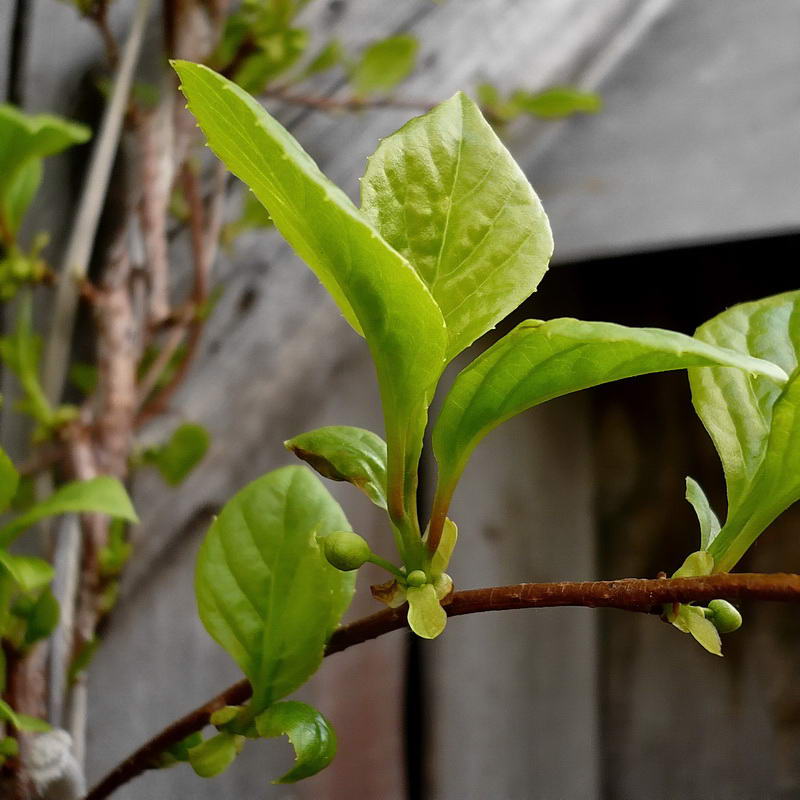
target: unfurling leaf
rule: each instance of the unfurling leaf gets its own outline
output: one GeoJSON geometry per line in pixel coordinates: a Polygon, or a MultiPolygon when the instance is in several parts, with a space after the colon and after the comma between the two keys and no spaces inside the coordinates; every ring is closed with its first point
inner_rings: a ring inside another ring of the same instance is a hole
{"type": "Polygon", "coordinates": [[[710,620],[706,618],[702,608],[684,604],[680,604],[677,613],[671,612],[667,615],[668,620],[681,631],[689,634],[707,651],[715,655],[722,656],[720,633],[710,620]]]}
{"type": "Polygon", "coordinates": [[[732,307],[703,325],[695,332],[698,339],[745,355],[769,360],[780,366],[790,377],[785,385],[763,380],[743,371],[721,367],[704,370],[689,370],[693,403],[698,414],[713,440],[724,469],[728,499],[726,521],[708,549],[714,557],[716,571],[729,571],[766,527],[789,506],[800,498],[800,370],[797,363],[800,350],[800,290],[732,307]]]}
{"type": "Polygon", "coordinates": [[[547,217],[528,180],[471,99],[460,92],[425,115],[413,119],[382,142],[370,159],[362,183],[362,208],[387,242],[405,257],[423,279],[441,309],[447,327],[448,361],[493,327],[534,292],[547,269],[554,245],[547,217]]]}
{"type": "Polygon", "coordinates": [[[701,549],[706,551],[720,530],[720,523],[715,513],[711,508],[707,498],[700,485],[690,477],[686,477],[686,499],[692,506],[697,516],[700,527],[701,539],[701,549]]]}
{"type": "Polygon", "coordinates": [[[377,435],[365,429],[347,426],[328,426],[302,434],[284,442],[285,447],[311,466],[324,477],[337,481],[349,482],[361,489],[378,506],[386,510],[386,468],[387,450],[385,442],[377,435]]]}
{"type": "Polygon", "coordinates": [[[430,573],[432,578],[439,579],[447,568],[458,538],[458,530],[456,524],[448,518],[444,521],[443,532],[438,546],[431,558],[430,573]]]}
{"type": "Polygon", "coordinates": [[[341,509],[322,484],[307,468],[298,466],[278,469],[249,484],[227,503],[211,527],[198,555],[195,584],[200,617],[209,633],[233,657],[253,685],[252,713],[256,714],[302,685],[317,669],[322,660],[325,643],[348,606],[354,590],[355,574],[342,572],[327,564],[317,539],[350,527],[341,509]]]}
{"type": "Polygon", "coordinates": [[[407,587],[406,596],[409,605],[408,616],[408,623],[412,630],[421,638],[432,639],[440,635],[446,627],[447,615],[440,602],[436,589],[432,584],[428,583],[420,587],[407,587]]]}
{"type": "Polygon", "coordinates": [[[681,578],[705,576],[709,575],[713,572],[714,564],[713,558],[706,550],[701,550],[690,554],[684,561],[682,565],[672,576],[674,578],[681,578]]]}
{"type": "Polygon", "coordinates": [[[545,322],[534,320],[523,322],[469,365],[459,374],[445,399],[433,433],[433,449],[440,467],[440,484],[445,492],[451,492],[474,448],[483,437],[502,422],[532,407],[568,393],[628,377],[689,367],[723,364],[760,376],[754,380],[761,386],[778,392],[786,374],[774,364],[677,333],[660,329],[630,328],[615,324],[562,318],[545,322]]]}
{"type": "Polygon", "coordinates": [[[47,517],[70,513],[101,513],[131,522],[136,523],[138,519],[124,486],[116,479],[108,476],[101,476],[87,481],[69,483],[62,486],[48,498],[38,503],[5,525],[0,531],[0,547],[7,547],[21,532],[47,517]]]}
{"type": "Polygon", "coordinates": [[[245,737],[224,731],[186,750],[189,762],[197,775],[206,778],[213,777],[225,771],[235,759],[245,743],[245,737]]]}
{"type": "Polygon", "coordinates": [[[390,91],[402,82],[414,69],[419,42],[412,36],[403,34],[390,37],[374,43],[365,49],[360,59],[351,72],[350,79],[356,93],[360,95],[390,91]]]}
{"type": "Polygon", "coordinates": [[[291,770],[273,783],[281,784],[293,783],[316,774],[327,766],[335,756],[337,745],[335,733],[329,722],[315,709],[303,703],[292,701],[285,701],[273,705],[256,717],[255,723],[260,736],[269,738],[286,735],[294,748],[296,756],[295,763],[291,770]]]}

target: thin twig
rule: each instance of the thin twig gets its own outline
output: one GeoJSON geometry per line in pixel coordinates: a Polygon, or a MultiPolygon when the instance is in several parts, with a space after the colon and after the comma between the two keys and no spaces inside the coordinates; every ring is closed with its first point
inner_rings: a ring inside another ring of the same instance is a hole
{"type": "MultiPolygon", "coordinates": [[[[446,608],[449,617],[488,611],[564,606],[605,607],[650,613],[659,611],[663,604],[678,602],[707,601],[718,598],[800,602],[800,575],[739,573],[693,578],[661,579],[626,579],[610,581],[531,583],[456,592],[446,608]]],[[[212,713],[225,705],[239,705],[247,701],[251,693],[249,681],[242,680],[167,727],[111,770],[83,800],[104,800],[118,788],[147,770],[157,766],[158,759],[167,749],[208,725],[212,713]]],[[[384,610],[337,629],[328,642],[325,655],[331,655],[406,626],[406,607],[384,610]]]]}
{"type": "Polygon", "coordinates": [[[299,94],[281,87],[274,87],[265,89],[261,96],[281,101],[288,104],[326,112],[352,112],[370,109],[391,108],[429,112],[437,103],[419,99],[409,99],[388,97],[372,99],[357,97],[339,98],[317,95],[299,94]]]}

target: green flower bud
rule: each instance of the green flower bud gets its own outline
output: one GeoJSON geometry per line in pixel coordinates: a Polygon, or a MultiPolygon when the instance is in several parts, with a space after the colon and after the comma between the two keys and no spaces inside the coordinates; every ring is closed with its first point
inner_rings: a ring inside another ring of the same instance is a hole
{"type": "Polygon", "coordinates": [[[427,575],[421,570],[414,570],[409,573],[406,579],[408,586],[418,588],[424,586],[428,581],[427,575]]]}
{"type": "Polygon", "coordinates": [[[739,611],[728,601],[721,599],[715,599],[709,603],[708,610],[710,614],[709,618],[720,634],[724,634],[732,632],[738,629],[742,624],[742,617],[739,611]]]}
{"type": "Polygon", "coordinates": [[[353,532],[340,531],[332,533],[322,539],[325,556],[330,564],[341,571],[349,571],[356,570],[369,560],[371,553],[370,547],[364,538],[353,532]]]}

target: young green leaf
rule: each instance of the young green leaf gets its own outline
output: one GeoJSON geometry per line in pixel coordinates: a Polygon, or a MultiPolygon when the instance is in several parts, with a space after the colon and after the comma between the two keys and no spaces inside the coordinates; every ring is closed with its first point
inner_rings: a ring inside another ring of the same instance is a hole
{"type": "Polygon", "coordinates": [[[564,318],[545,322],[534,320],[523,322],[463,370],[445,399],[433,433],[433,448],[440,467],[440,487],[445,496],[452,491],[473,449],[484,436],[502,422],[532,407],[568,393],[628,377],[689,367],[723,364],[761,376],[755,380],[761,385],[777,390],[786,377],[782,369],[776,365],[667,330],[626,327],[610,323],[587,322],[564,318]]]}
{"type": "Polygon", "coordinates": [[[300,78],[302,80],[320,73],[325,72],[341,63],[345,57],[341,43],[336,39],[332,39],[315,55],[301,73],[300,78]]]}
{"type": "Polygon", "coordinates": [[[407,619],[410,627],[420,638],[433,639],[440,635],[446,626],[447,618],[446,612],[442,607],[434,585],[428,583],[420,587],[407,587],[406,596],[409,606],[407,619]]]}
{"type": "Polygon", "coordinates": [[[350,80],[356,94],[365,95],[377,92],[388,92],[405,80],[415,67],[418,42],[413,36],[403,34],[384,39],[374,43],[365,49],[350,75],[350,80]]]}
{"type": "Polygon", "coordinates": [[[533,93],[522,90],[513,91],[509,99],[509,103],[520,112],[543,118],[550,119],[565,117],[578,113],[596,113],[601,109],[602,103],[600,97],[596,93],[583,91],[572,87],[552,87],[540,92],[533,93]]]}
{"type": "Polygon", "coordinates": [[[377,506],[386,509],[386,470],[387,450],[385,442],[377,435],[365,429],[348,426],[328,426],[305,433],[284,442],[285,447],[299,458],[311,465],[318,473],[332,480],[349,482],[363,491],[377,506]]]}
{"type": "Polygon", "coordinates": [[[494,326],[534,292],[547,269],[554,245],[547,217],[528,180],[471,99],[460,92],[425,115],[413,119],[382,142],[370,160],[362,182],[362,209],[389,244],[406,257],[429,287],[444,316],[448,336],[447,357],[448,361],[494,326]]]}
{"type": "Polygon", "coordinates": [[[719,532],[721,527],[718,518],[711,507],[701,486],[692,477],[686,477],[686,499],[692,506],[698,518],[701,536],[701,549],[706,551],[719,532]]]}
{"type": "Polygon", "coordinates": [[[118,480],[109,476],[101,476],[87,481],[69,483],[61,487],[48,498],[38,503],[0,529],[0,548],[8,546],[21,532],[47,517],[70,513],[86,513],[95,512],[136,523],[138,519],[125,488],[118,480]]]}
{"type": "Polygon", "coordinates": [[[0,359],[17,378],[24,392],[24,409],[41,425],[48,425],[53,421],[54,412],[44,393],[39,377],[39,363],[41,351],[41,338],[34,333],[32,323],[32,302],[30,293],[26,292],[21,296],[16,309],[16,322],[14,331],[5,337],[0,338],[0,359]]]}
{"type": "Polygon", "coordinates": [[[338,571],[326,562],[317,539],[335,531],[351,529],[343,512],[319,480],[306,468],[297,466],[278,469],[251,483],[227,503],[209,531],[198,555],[195,588],[201,620],[212,637],[233,657],[253,685],[252,711],[256,714],[303,684],[321,663],[325,643],[348,606],[354,590],[355,574],[338,571]]]}
{"type": "Polygon", "coordinates": [[[341,190],[328,180],[294,138],[251,97],[231,82],[203,66],[181,61],[174,63],[192,112],[196,116],[213,150],[239,178],[248,184],[270,213],[278,229],[323,282],[350,323],[366,337],[377,370],[387,431],[390,508],[395,519],[403,519],[409,508],[410,485],[415,479],[429,403],[443,366],[446,334],[442,315],[430,292],[405,259],[386,243],[341,190]]]}
{"type": "Polygon", "coordinates": [[[20,476],[13,463],[3,448],[0,446],[0,513],[6,510],[17,492],[20,476]]]}
{"type": "Polygon", "coordinates": [[[156,467],[166,483],[172,486],[176,486],[183,482],[204,457],[210,444],[210,438],[207,430],[202,426],[191,423],[185,423],[175,429],[167,442],[157,447],[148,448],[143,455],[143,461],[156,467]]]}
{"type": "Polygon", "coordinates": [[[321,713],[306,704],[294,701],[285,701],[273,705],[256,717],[255,723],[260,736],[268,738],[286,735],[295,750],[296,758],[293,768],[273,783],[279,784],[289,784],[313,776],[329,765],[335,755],[337,747],[337,742],[334,730],[321,713]]]}
{"type": "Polygon", "coordinates": [[[20,713],[15,712],[13,708],[6,702],[0,699],[0,719],[10,723],[17,731],[32,732],[46,732],[52,729],[46,721],[20,713]]]}
{"type": "Polygon", "coordinates": [[[198,776],[206,778],[213,777],[225,771],[235,759],[245,743],[245,737],[235,734],[223,731],[200,743],[187,749],[187,756],[190,764],[198,776]]]}
{"type": "Polygon", "coordinates": [[[19,587],[26,592],[34,592],[48,585],[54,577],[54,570],[51,564],[39,557],[12,554],[0,547],[0,567],[5,569],[19,587]]]}
{"type": "Polygon", "coordinates": [[[88,140],[91,132],[85,126],[73,123],[48,114],[27,115],[10,105],[4,104],[0,106],[0,221],[6,232],[13,234],[18,230],[21,220],[41,181],[41,159],[59,152],[71,146],[88,140]]]}
{"type": "Polygon", "coordinates": [[[705,550],[701,550],[692,553],[687,556],[680,568],[673,573],[672,578],[682,578],[704,576],[710,575],[713,571],[714,563],[713,557],[705,550]]]}
{"type": "Polygon", "coordinates": [[[681,631],[689,634],[705,649],[712,654],[722,656],[720,633],[710,620],[706,618],[702,609],[692,605],[681,604],[677,613],[672,612],[667,615],[670,622],[681,631]]]}
{"type": "Polygon", "coordinates": [[[40,595],[34,603],[26,617],[24,644],[28,646],[51,635],[57,626],[60,616],[60,608],[58,602],[48,586],[40,595]]]}
{"type": "Polygon", "coordinates": [[[800,379],[797,359],[800,352],[800,290],[732,307],[703,325],[696,332],[696,338],[711,344],[729,348],[746,355],[770,360],[782,367],[790,377],[785,386],[760,380],[745,372],[721,367],[705,370],[689,370],[693,403],[720,456],[727,484],[728,508],[726,522],[708,549],[714,557],[717,571],[729,571],[765,528],[785,509],[800,498],[800,379]]]}

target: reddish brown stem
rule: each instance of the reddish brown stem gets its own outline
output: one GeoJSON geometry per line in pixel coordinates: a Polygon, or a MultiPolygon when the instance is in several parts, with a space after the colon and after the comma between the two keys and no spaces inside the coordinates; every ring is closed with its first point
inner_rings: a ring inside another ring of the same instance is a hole
{"type": "MultiPolygon", "coordinates": [[[[720,598],[800,602],[800,574],[755,574],[741,573],[692,578],[662,579],[625,579],[610,581],[531,583],[456,592],[446,608],[449,617],[487,611],[564,606],[605,607],[649,613],[658,612],[663,604],[677,602],[700,602],[720,598]]],[[[85,800],[103,800],[124,784],[157,764],[158,757],[172,746],[208,725],[211,713],[226,705],[241,705],[251,696],[250,683],[242,680],[167,727],[119,764],[86,796],[85,800]]],[[[340,628],[332,636],[324,653],[328,656],[406,626],[406,607],[381,611],[340,628]]]]}

